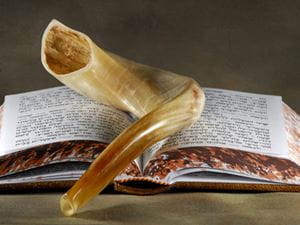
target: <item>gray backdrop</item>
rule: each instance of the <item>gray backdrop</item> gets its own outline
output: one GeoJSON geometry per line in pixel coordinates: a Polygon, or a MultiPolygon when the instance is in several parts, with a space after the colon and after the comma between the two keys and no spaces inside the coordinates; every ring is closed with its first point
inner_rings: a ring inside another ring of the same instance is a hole
{"type": "Polygon", "coordinates": [[[300,78],[300,1],[198,1],[194,0],[180,1],[137,1],[70,1],[66,0],[56,1],[28,1],[0,0],[0,102],[5,94],[8,94],[60,85],[54,78],[50,77],[42,67],[40,61],[40,44],[42,32],[53,17],[62,22],[89,35],[93,40],[104,48],[122,56],[147,64],[194,77],[202,86],[224,88],[253,92],[281,95],[288,104],[299,112],[300,78]]]}

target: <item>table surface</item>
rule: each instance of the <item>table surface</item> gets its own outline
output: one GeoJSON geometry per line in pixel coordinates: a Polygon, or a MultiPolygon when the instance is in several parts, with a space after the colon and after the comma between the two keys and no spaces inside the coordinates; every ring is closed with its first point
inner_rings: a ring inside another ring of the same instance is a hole
{"type": "Polygon", "coordinates": [[[166,225],[170,224],[188,224],[192,225],[199,224],[229,224],[233,225],[238,224],[252,225],[261,224],[300,224],[299,214],[300,206],[299,202],[300,198],[300,193],[295,193],[292,198],[290,193],[278,193],[274,194],[270,193],[245,194],[237,193],[205,193],[195,192],[193,193],[161,194],[153,196],[140,196],[116,194],[108,194],[100,195],[73,217],[64,217],[60,212],[58,206],[60,194],[49,193],[45,194],[19,195],[5,195],[1,196],[0,201],[1,208],[0,212],[1,224],[37,224],[41,225],[60,224],[115,224],[113,225],[122,224],[162,224],[166,225]]]}
{"type": "MultiPolygon", "coordinates": [[[[87,34],[98,44],[110,51],[138,62],[192,76],[203,86],[230,89],[283,96],[284,101],[297,111],[300,112],[300,62],[300,2],[276,1],[176,1],[172,0],[162,1],[51,1],[11,1],[0,1],[0,99],[2,103],[4,95],[57,86],[61,84],[45,72],[40,63],[40,43],[42,32],[51,19],[55,18],[66,24],[87,34]]],[[[0,199],[0,224],[216,224],[300,224],[300,193],[232,193],[194,192],[161,194],[153,196],[139,196],[116,194],[104,194],[99,196],[76,216],[72,218],[65,218],[59,213],[58,200],[62,193],[25,194],[1,194],[0,199]]]]}

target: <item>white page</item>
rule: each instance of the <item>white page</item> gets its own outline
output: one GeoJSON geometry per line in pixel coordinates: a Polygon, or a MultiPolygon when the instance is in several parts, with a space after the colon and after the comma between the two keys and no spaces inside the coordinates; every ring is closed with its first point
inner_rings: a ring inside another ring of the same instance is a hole
{"type": "Polygon", "coordinates": [[[71,140],[90,140],[99,141],[105,143],[110,143],[124,129],[132,123],[131,118],[125,113],[108,106],[98,103],[78,94],[69,88],[63,86],[61,87],[51,88],[42,90],[7,96],[5,97],[0,144],[0,155],[3,155],[35,146],[62,141],[71,140]]]}
{"type": "Polygon", "coordinates": [[[178,148],[204,146],[209,146],[229,148],[283,157],[288,156],[288,151],[283,117],[282,100],[279,96],[264,95],[210,88],[204,88],[206,99],[205,107],[200,119],[189,128],[174,135],[158,143],[143,155],[145,164],[157,151],[162,152],[171,148],[178,148]]]}
{"type": "Polygon", "coordinates": [[[175,177],[176,178],[171,179],[170,184],[172,184],[178,182],[201,182],[222,183],[238,183],[259,184],[277,184],[274,182],[272,182],[264,180],[255,179],[247,177],[239,176],[237,175],[227,174],[223,172],[215,172],[217,171],[212,172],[208,172],[205,170],[201,171],[203,172],[200,171],[179,176],[175,177]]]}

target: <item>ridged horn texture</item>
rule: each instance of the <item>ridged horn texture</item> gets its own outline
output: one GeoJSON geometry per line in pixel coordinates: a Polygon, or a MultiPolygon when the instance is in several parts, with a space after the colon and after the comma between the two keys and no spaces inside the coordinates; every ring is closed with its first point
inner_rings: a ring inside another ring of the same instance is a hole
{"type": "Polygon", "coordinates": [[[140,119],[122,132],[94,161],[83,175],[66,194],[61,197],[61,211],[67,216],[73,215],[76,211],[105,188],[123,169],[146,149],[157,142],[189,126],[198,119],[203,109],[205,98],[202,90],[194,79],[158,69],[135,63],[105,51],[100,48],[86,35],[70,28],[53,19],[43,33],[41,54],[42,64],[48,72],[67,86],[80,93],[90,98],[132,113],[140,119]]]}

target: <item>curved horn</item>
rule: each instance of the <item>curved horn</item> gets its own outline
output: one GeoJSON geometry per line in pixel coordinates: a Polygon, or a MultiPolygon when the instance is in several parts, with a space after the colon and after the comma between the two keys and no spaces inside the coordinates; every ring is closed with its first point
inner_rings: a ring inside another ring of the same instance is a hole
{"type": "Polygon", "coordinates": [[[61,197],[61,210],[67,216],[74,214],[78,209],[104,189],[116,175],[120,173],[126,166],[146,149],[155,143],[189,126],[198,119],[203,109],[205,98],[202,90],[193,79],[132,62],[107,52],[98,47],[88,36],[72,29],[53,19],[44,32],[42,40],[41,59],[43,65],[48,72],[63,83],[78,92],[95,100],[132,113],[140,119],[122,132],[94,161],[83,175],[67,193],[61,197]]]}

